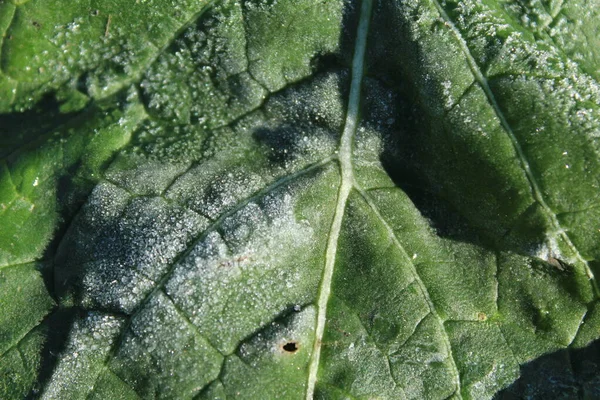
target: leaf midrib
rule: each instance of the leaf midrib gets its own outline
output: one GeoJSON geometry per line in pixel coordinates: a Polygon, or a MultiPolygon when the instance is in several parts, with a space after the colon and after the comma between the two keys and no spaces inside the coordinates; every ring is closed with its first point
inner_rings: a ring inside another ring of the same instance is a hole
{"type": "Polygon", "coordinates": [[[317,305],[317,320],[314,343],[309,366],[306,396],[306,400],[312,400],[314,393],[320,361],[320,356],[327,315],[327,305],[331,292],[332,280],[341,228],[349,195],[354,186],[354,179],[352,161],[352,146],[358,120],[358,111],[360,102],[361,88],[364,72],[364,63],[368,31],[372,8],[372,0],[362,0],[352,63],[351,83],[346,118],[338,151],[338,155],[341,178],[333,221],[330,229],[325,257],[325,264],[319,288],[319,295],[317,305]]]}

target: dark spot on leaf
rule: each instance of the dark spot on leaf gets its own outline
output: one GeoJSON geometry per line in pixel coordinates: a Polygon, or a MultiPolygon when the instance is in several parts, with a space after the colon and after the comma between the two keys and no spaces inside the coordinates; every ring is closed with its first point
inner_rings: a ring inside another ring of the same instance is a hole
{"type": "Polygon", "coordinates": [[[299,348],[297,342],[291,341],[286,343],[282,346],[282,349],[286,352],[290,353],[294,353],[298,351],[299,348]]]}

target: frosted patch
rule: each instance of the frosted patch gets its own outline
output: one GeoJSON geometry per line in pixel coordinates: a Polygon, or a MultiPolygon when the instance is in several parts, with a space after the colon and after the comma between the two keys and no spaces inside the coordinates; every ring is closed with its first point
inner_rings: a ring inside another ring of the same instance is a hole
{"type": "Polygon", "coordinates": [[[216,219],[234,205],[267,186],[279,177],[291,174],[313,163],[319,162],[334,154],[342,124],[344,108],[339,89],[346,79],[344,74],[327,73],[317,76],[311,84],[303,83],[292,86],[272,96],[261,109],[254,112],[232,125],[231,129],[217,132],[207,139],[204,153],[206,158],[176,180],[167,192],[166,197],[185,205],[212,219],[216,219]]]}
{"type": "Polygon", "coordinates": [[[128,264],[135,265],[138,270],[151,279],[156,280],[162,276],[165,270],[178,254],[182,252],[195,233],[199,232],[207,226],[207,220],[192,211],[167,203],[163,198],[136,198],[126,210],[119,224],[117,234],[119,259],[128,264]]]}
{"type": "Polygon", "coordinates": [[[223,220],[221,230],[225,235],[230,247],[233,249],[233,252],[240,252],[245,246],[255,232],[259,230],[267,228],[267,218],[262,208],[256,202],[251,202],[239,211],[235,213],[230,217],[223,220]]]}
{"type": "Polygon", "coordinates": [[[174,124],[159,120],[149,119],[144,122],[136,131],[133,135],[131,142],[131,147],[127,150],[132,154],[147,158],[159,163],[164,162],[167,164],[180,165],[190,161],[198,160],[204,157],[206,152],[205,140],[209,137],[207,131],[196,125],[182,125],[174,124]]]}
{"type": "Polygon", "coordinates": [[[295,213],[297,192],[310,190],[310,178],[279,188],[261,199],[247,204],[238,211],[223,219],[218,232],[211,232],[196,244],[193,250],[176,266],[172,278],[166,283],[166,291],[199,329],[224,353],[231,352],[238,341],[288,307],[292,304],[297,304],[316,283],[306,279],[311,273],[313,252],[318,243],[310,223],[298,218],[295,213]],[[207,329],[212,326],[219,329],[207,329]]]}
{"type": "Polygon", "coordinates": [[[258,173],[254,173],[245,166],[231,165],[221,160],[212,160],[195,167],[175,182],[167,194],[168,198],[175,199],[204,215],[215,220],[219,215],[245,198],[250,197],[253,193],[266,186],[265,178],[258,173]]]}
{"type": "Polygon", "coordinates": [[[118,75],[116,70],[120,69],[129,74],[133,72],[131,67],[135,62],[135,50],[130,42],[123,37],[115,39],[98,35],[90,42],[89,33],[90,22],[86,16],[78,16],[63,24],[55,25],[49,41],[59,50],[51,55],[55,57],[49,57],[48,51],[35,57],[33,61],[36,64],[44,65],[44,70],[66,72],[72,70],[90,70],[109,61],[114,69],[103,67],[99,68],[96,76],[90,75],[86,80],[87,90],[94,95],[99,95],[110,88],[114,90],[119,85],[123,79],[118,75]],[[85,43],[84,47],[80,45],[77,57],[73,57],[72,47],[71,43],[85,43]]]}
{"type": "Polygon", "coordinates": [[[131,192],[143,195],[158,195],[162,193],[175,178],[186,170],[189,164],[185,163],[177,163],[161,162],[149,159],[147,157],[131,154],[124,155],[120,154],[105,173],[105,177],[109,180],[131,192]]]}
{"type": "Polygon", "coordinates": [[[75,321],[64,350],[46,388],[41,397],[43,399],[66,399],[85,398],[92,389],[98,376],[104,368],[104,361],[114,345],[124,322],[121,318],[96,312],[90,312],[84,317],[75,321]]]}
{"type": "Polygon", "coordinates": [[[129,197],[126,191],[108,182],[100,182],[94,189],[90,195],[86,204],[83,209],[81,214],[85,215],[88,219],[90,223],[99,223],[98,218],[105,220],[109,218],[117,218],[123,209],[129,197]]]}
{"type": "Polygon", "coordinates": [[[556,49],[542,46],[538,46],[534,43],[524,42],[519,33],[512,33],[503,44],[502,49],[490,67],[489,75],[491,76],[505,72],[503,74],[512,73],[518,76],[524,71],[529,71],[533,59],[536,67],[534,71],[543,72],[541,76],[559,78],[568,72],[577,73],[577,66],[568,62],[564,58],[556,49]]]}
{"type": "Polygon", "coordinates": [[[236,204],[242,199],[249,196],[261,188],[265,186],[263,179],[259,174],[248,174],[244,167],[227,173],[218,177],[204,189],[203,198],[199,208],[201,213],[215,219],[222,213],[236,204]]]}
{"type": "MultiPolygon", "coordinates": [[[[92,235],[81,235],[79,240],[73,240],[69,245],[71,251],[66,260],[59,268],[58,279],[70,296],[85,307],[99,307],[128,313],[133,311],[137,305],[166,272],[171,264],[186,248],[197,233],[206,227],[207,220],[192,211],[177,206],[161,198],[153,197],[136,197],[129,203],[118,217],[97,221],[94,216],[89,218],[86,210],[82,213],[81,224],[75,223],[73,231],[78,232],[90,230],[92,235]],[[79,229],[82,223],[84,229],[79,229]]],[[[112,203],[91,201],[97,206],[89,211],[92,215],[103,214],[103,207],[112,210],[112,203]]]]}
{"type": "Polygon", "coordinates": [[[133,318],[121,345],[109,365],[110,369],[124,381],[131,385],[142,398],[154,397],[155,393],[159,393],[166,398],[191,398],[212,380],[216,379],[219,374],[223,358],[176,309],[173,304],[162,292],[157,291],[133,318]]]}
{"type": "Polygon", "coordinates": [[[62,263],[76,265],[93,260],[96,256],[97,242],[103,236],[105,227],[114,226],[130,200],[130,195],[124,190],[110,183],[101,182],[94,189],[78,215],[74,220],[71,227],[67,233],[61,244],[57,258],[59,262],[57,267],[60,271],[62,263]]]}
{"type": "Polygon", "coordinates": [[[305,162],[309,160],[315,161],[323,158],[333,153],[337,146],[345,112],[345,105],[339,87],[345,87],[347,80],[347,73],[329,73],[317,75],[309,84],[305,83],[298,84],[272,96],[266,104],[263,110],[264,118],[259,124],[257,120],[249,127],[253,134],[254,138],[269,149],[269,159],[273,164],[282,163],[287,168],[295,166],[294,161],[301,160],[305,162]]]}
{"type": "Polygon", "coordinates": [[[80,281],[71,289],[72,293],[78,304],[88,309],[99,308],[131,313],[143,299],[147,293],[151,291],[155,283],[141,274],[133,267],[108,260],[98,260],[79,266],[80,281]]]}
{"type": "Polygon", "coordinates": [[[198,314],[203,315],[209,312],[213,312],[222,300],[216,295],[210,293],[218,292],[220,288],[227,287],[231,280],[239,277],[238,263],[230,265],[226,262],[230,259],[227,247],[219,232],[211,231],[198,243],[194,247],[190,253],[178,263],[172,276],[166,284],[166,292],[178,302],[178,298],[182,298],[184,308],[187,308],[191,320],[195,320],[198,314]]]}
{"type": "MultiPolygon", "coordinates": [[[[281,257],[291,246],[296,247],[309,246],[313,236],[313,229],[306,220],[297,220],[293,212],[294,207],[292,194],[283,190],[266,196],[260,204],[251,203],[224,220],[221,226],[221,230],[225,241],[229,244],[230,252],[243,258],[245,254],[249,255],[262,253],[261,248],[267,248],[271,250],[269,254],[276,259],[281,257]]],[[[265,263],[270,262],[264,258],[265,263]]]]}
{"type": "Polygon", "coordinates": [[[196,124],[205,128],[213,128],[224,125],[252,108],[256,108],[268,93],[247,71],[248,65],[246,54],[247,44],[241,3],[236,1],[222,1],[215,4],[194,23],[189,26],[176,38],[167,51],[160,55],[147,72],[141,84],[148,110],[157,117],[176,122],[196,124]]]}
{"type": "Polygon", "coordinates": [[[342,127],[346,104],[340,89],[345,87],[348,83],[348,75],[345,70],[340,72],[330,72],[317,75],[309,83],[301,83],[273,96],[266,105],[265,110],[266,114],[279,117],[284,120],[295,120],[313,125],[317,127],[325,127],[332,129],[342,127]]]}
{"type": "Polygon", "coordinates": [[[562,264],[563,262],[575,264],[577,260],[563,253],[561,250],[561,241],[558,234],[548,234],[544,243],[542,243],[532,251],[530,255],[546,262],[562,271],[568,266],[562,264]]]}

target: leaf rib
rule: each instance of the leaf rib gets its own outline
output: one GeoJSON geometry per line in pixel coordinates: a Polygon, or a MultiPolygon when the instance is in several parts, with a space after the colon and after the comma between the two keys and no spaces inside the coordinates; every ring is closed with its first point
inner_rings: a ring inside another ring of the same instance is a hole
{"type": "Polygon", "coordinates": [[[365,335],[370,339],[371,343],[384,357],[388,375],[393,383],[393,388],[398,387],[403,390],[403,389],[397,381],[393,373],[389,358],[390,354],[389,349],[385,349],[380,346],[377,341],[372,335],[367,326],[361,318],[360,313],[356,310],[349,304],[341,298],[337,297],[336,300],[341,303],[347,308],[352,311],[352,313],[364,331],[365,335]]]}
{"type": "Polygon", "coordinates": [[[164,293],[163,289],[168,280],[171,276],[180,260],[190,253],[194,246],[204,238],[210,232],[227,218],[237,212],[250,202],[271,192],[281,186],[302,176],[319,169],[331,162],[332,158],[328,157],[301,170],[289,175],[283,177],[277,180],[268,186],[256,192],[251,196],[241,201],[234,207],[225,212],[209,226],[192,239],[190,243],[183,252],[178,255],[152,290],[141,300],[139,304],[129,317],[121,330],[121,334],[110,351],[103,363],[106,366],[115,355],[122,344],[133,319],[154,296],[160,292],[164,293]]]}
{"type": "Polygon", "coordinates": [[[420,319],[414,326],[412,331],[404,340],[398,347],[398,350],[389,354],[390,356],[395,354],[398,353],[399,349],[402,349],[415,335],[419,329],[421,324],[426,320],[429,315],[431,315],[431,309],[427,314],[423,315],[420,319]]]}
{"type": "MultiPolygon", "coordinates": [[[[105,367],[102,371],[98,378],[104,374],[109,374],[114,378],[118,380],[124,385],[131,389],[130,393],[135,395],[137,399],[142,399],[142,397],[126,382],[119,376],[109,369],[105,367]]],[[[91,397],[95,392],[96,388],[95,387],[97,380],[96,381],[86,396],[86,400],[93,398],[91,397]]]]}
{"type": "Polygon", "coordinates": [[[391,227],[383,217],[370,195],[361,188],[357,186],[357,190],[361,196],[367,203],[377,217],[385,227],[394,243],[402,253],[408,261],[408,265],[414,277],[414,281],[417,285],[427,303],[431,313],[435,318],[441,327],[443,341],[448,353],[452,369],[456,379],[455,383],[457,388],[456,393],[460,393],[461,387],[460,374],[453,355],[449,338],[444,327],[443,321],[439,315],[425,285],[419,275],[414,264],[399,241],[395,233],[391,227]]]}
{"type": "MultiPolygon", "coordinates": [[[[5,59],[6,55],[5,54],[6,40],[7,34],[14,23],[16,14],[17,6],[13,4],[12,7],[12,14],[10,17],[10,21],[6,28],[0,37],[0,73],[6,77],[12,79],[5,72],[5,59]]],[[[16,98],[16,93],[13,93],[10,103],[12,106],[15,96],[16,98]]]]}
{"type": "Polygon", "coordinates": [[[205,12],[209,10],[216,0],[208,0],[201,8],[179,27],[169,39],[160,47],[150,42],[148,42],[158,49],[155,54],[148,60],[146,64],[139,69],[136,73],[132,74],[131,78],[124,80],[115,92],[139,83],[149,68],[181,34],[201,17],[205,12]]]}
{"type": "MultiPolygon", "coordinates": [[[[327,158],[312,164],[301,170],[289,175],[285,176],[240,202],[233,208],[225,212],[212,224],[205,229],[192,239],[192,243],[181,253],[177,256],[168,269],[155,286],[140,302],[134,311],[128,316],[127,320],[122,328],[121,332],[110,351],[102,362],[103,366],[96,377],[95,383],[105,370],[109,370],[108,366],[110,362],[114,357],[124,341],[128,330],[133,319],[154,296],[160,293],[166,296],[173,305],[175,304],[172,298],[163,290],[166,283],[174,271],[178,261],[187,255],[193,249],[194,245],[204,238],[208,232],[212,231],[215,227],[219,226],[222,221],[235,213],[254,199],[261,197],[281,186],[297,178],[320,168],[332,161],[332,157],[327,158]]],[[[175,308],[178,313],[186,322],[191,323],[177,307],[175,308]]],[[[219,353],[223,355],[220,350],[207,340],[208,343],[219,353]]],[[[196,328],[195,333],[204,338],[196,328]]],[[[88,395],[89,396],[93,390],[93,386],[88,395]]],[[[226,357],[224,356],[223,364],[226,357]]]]}
{"type": "Polygon", "coordinates": [[[200,338],[208,343],[210,346],[212,348],[219,353],[225,358],[227,355],[223,354],[218,347],[213,344],[205,335],[203,335],[195,324],[193,324],[189,317],[180,307],[168,293],[163,289],[161,289],[161,294],[169,301],[180,318],[185,321],[186,325],[189,326],[193,333],[200,338]]]}
{"type": "Polygon", "coordinates": [[[590,268],[588,262],[583,257],[566,232],[561,226],[555,213],[545,201],[538,183],[532,171],[528,160],[523,149],[500,107],[493,92],[490,87],[487,79],[479,67],[462,35],[442,6],[439,0],[432,0],[433,3],[440,15],[454,35],[465,57],[473,75],[485,94],[496,115],[499,120],[501,125],[511,141],[522,168],[529,182],[533,197],[540,205],[555,231],[553,233],[562,239],[567,245],[572,252],[577,261],[583,265],[585,272],[589,279],[596,299],[600,296],[600,292],[593,273],[590,268]]]}
{"type": "Polygon", "coordinates": [[[325,265],[319,289],[319,295],[317,305],[317,323],[315,331],[315,339],[309,367],[306,398],[308,400],[313,398],[319,366],[322,343],[326,322],[328,301],[330,296],[333,273],[336,259],[338,242],[348,197],[354,185],[354,180],[352,162],[352,145],[358,121],[358,113],[364,69],[364,62],[369,25],[372,8],[372,0],[362,0],[352,65],[351,86],[345,123],[339,147],[339,164],[341,172],[341,179],[334,216],[329,234],[325,257],[325,265]]]}
{"type": "Polygon", "coordinates": [[[0,355],[0,359],[6,355],[7,353],[13,349],[18,349],[18,347],[21,343],[34,329],[38,327],[42,324],[45,317],[40,321],[40,322],[27,331],[20,337],[6,348],[0,355]]]}
{"type": "MultiPolygon", "coordinates": [[[[595,82],[599,82],[597,73],[590,71],[586,71],[586,68],[582,67],[581,63],[575,60],[556,39],[556,35],[552,33],[552,27],[556,24],[559,17],[562,16],[567,20],[571,19],[563,12],[564,4],[563,0],[559,0],[556,11],[552,12],[544,2],[539,2],[545,13],[552,19],[548,22],[540,25],[542,29],[549,41],[545,41],[558,51],[560,54],[572,63],[580,73],[589,75],[595,82]]],[[[524,10],[528,10],[528,4],[522,0],[518,0],[518,4],[522,6],[524,10]]],[[[588,37],[586,35],[587,46],[593,46],[588,37]]],[[[519,19],[517,19],[525,29],[530,29],[519,19]]],[[[573,23],[572,19],[570,22],[573,23]]]]}

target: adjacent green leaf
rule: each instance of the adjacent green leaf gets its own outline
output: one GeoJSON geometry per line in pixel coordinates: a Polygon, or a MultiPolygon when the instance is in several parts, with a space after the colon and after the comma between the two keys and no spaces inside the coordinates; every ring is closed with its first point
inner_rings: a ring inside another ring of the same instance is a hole
{"type": "Polygon", "coordinates": [[[106,1],[80,2],[0,1],[0,363],[0,398],[82,399],[371,398],[410,399],[595,398],[600,391],[598,284],[593,275],[600,273],[599,149],[600,107],[598,19],[595,2],[384,0],[106,1]]]}

